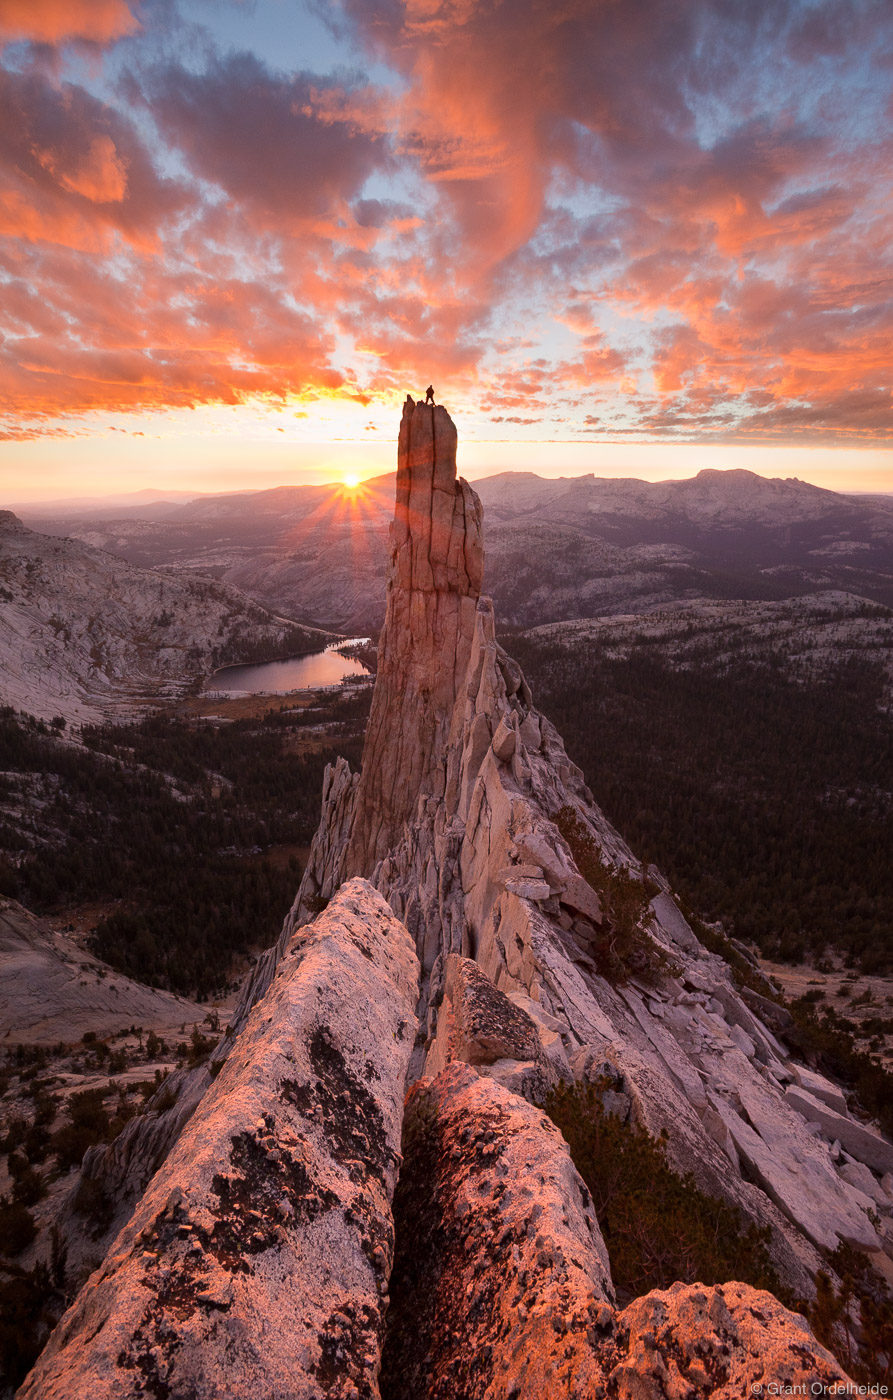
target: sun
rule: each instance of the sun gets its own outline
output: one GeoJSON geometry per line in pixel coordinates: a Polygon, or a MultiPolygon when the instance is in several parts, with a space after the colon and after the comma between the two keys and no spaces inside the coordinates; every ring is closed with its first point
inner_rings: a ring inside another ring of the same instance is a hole
{"type": "Polygon", "coordinates": [[[345,474],[343,478],[343,483],[344,487],[350,490],[354,490],[360,485],[360,478],[355,474],[345,474]]]}

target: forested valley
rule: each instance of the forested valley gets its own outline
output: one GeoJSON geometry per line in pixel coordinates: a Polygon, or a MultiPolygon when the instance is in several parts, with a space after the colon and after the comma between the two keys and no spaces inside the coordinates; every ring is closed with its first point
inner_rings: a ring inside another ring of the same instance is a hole
{"type": "Polygon", "coordinates": [[[705,651],[694,664],[679,665],[668,647],[643,636],[619,652],[598,640],[572,645],[550,637],[520,634],[502,639],[525,671],[537,705],[555,724],[601,806],[640,857],[659,866],[693,912],[758,945],[767,956],[793,962],[835,949],[864,973],[889,971],[893,960],[893,889],[888,878],[893,844],[893,724],[884,704],[884,673],[875,660],[850,654],[814,674],[793,674],[772,650],[728,664],[705,651]]]}
{"type": "Polygon", "coordinates": [[[76,744],[67,737],[61,721],[49,725],[8,709],[0,711],[0,893],[16,899],[34,912],[58,917],[85,906],[96,910],[90,949],[113,967],[140,981],[204,1000],[228,986],[237,957],[274,942],[302,876],[299,849],[308,846],[317,825],[324,767],[342,752],[358,767],[369,689],[337,695],[307,709],[270,710],[259,719],[236,719],[222,725],[159,713],[133,725],[85,726],[76,744]]]}
{"type": "MultiPolygon", "coordinates": [[[[575,643],[539,633],[517,632],[501,639],[529,677],[536,705],[554,722],[598,801],[638,855],[663,870],[692,912],[759,946],[767,956],[791,962],[837,950],[865,974],[893,967],[893,895],[886,874],[893,845],[893,727],[884,704],[884,675],[876,659],[847,654],[822,671],[794,675],[771,649],[729,663],[703,647],[682,665],[669,646],[643,634],[620,650],[597,638],[575,643]]],[[[217,724],[161,712],[133,725],[86,726],[75,744],[60,723],[48,725],[7,709],[0,713],[0,890],[38,913],[62,916],[68,908],[97,907],[91,950],[130,977],[203,999],[225,988],[239,955],[273,941],[300,881],[299,849],[308,845],[317,824],[324,767],[340,752],[358,767],[370,691],[343,692],[306,708],[285,708],[217,724]]]]}

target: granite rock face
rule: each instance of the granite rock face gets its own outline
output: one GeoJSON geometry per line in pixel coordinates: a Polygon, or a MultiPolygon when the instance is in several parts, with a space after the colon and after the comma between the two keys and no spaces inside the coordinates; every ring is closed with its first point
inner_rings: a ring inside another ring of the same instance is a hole
{"type": "Polygon", "coordinates": [[[362,881],[351,881],[313,925],[294,936],[268,993],[249,1018],[232,1053],[105,1260],[60,1324],[20,1395],[43,1400],[144,1396],[316,1400],[375,1400],[381,1343],[393,1246],[391,1203],[398,1168],[404,1082],[415,1029],[418,965],[412,941],[381,898],[362,881]]]}
{"type": "Polygon", "coordinates": [[[91,1030],[107,1035],[127,1023],[148,1024],[162,1030],[178,1030],[184,1022],[201,1022],[204,1009],[187,999],[147,987],[109,969],[106,965],[13,900],[0,896],[0,1041],[8,1037],[12,1044],[52,1045],[91,1030]]]}
{"type": "Polygon", "coordinates": [[[531,1101],[540,1103],[559,1079],[542,1045],[540,1027],[527,1012],[499,990],[472,960],[451,953],[446,960],[444,994],[436,1019],[436,1033],[425,1060],[425,1073],[431,1077],[452,1062],[465,1063],[531,1101]]]}
{"type": "Polygon", "coordinates": [[[13,513],[0,510],[0,573],[4,588],[0,613],[0,702],[47,720],[59,714],[71,722],[98,723],[109,717],[124,718],[143,712],[161,698],[181,695],[190,680],[213,669],[215,653],[245,654],[247,644],[265,643],[274,652],[293,631],[293,626],[232,587],[209,578],[183,577],[141,568],[75,539],[52,537],[26,529],[13,513]]]}
{"type": "MultiPolygon", "coordinates": [[[[458,1060],[474,1066],[490,1065],[503,1059],[526,1061],[535,1059],[541,1052],[540,1038],[536,1025],[529,1015],[500,992],[473,961],[451,954],[446,961],[445,998],[438,1020],[438,1035],[445,1026],[449,1028],[445,1060],[458,1060]]],[[[428,1070],[432,1069],[429,1055],[428,1070]]]]}
{"type": "Polygon", "coordinates": [[[455,430],[445,410],[407,401],[402,422],[385,630],[361,776],[341,760],[326,773],[322,817],[300,889],[277,944],[259,962],[213,1067],[183,1081],[177,1104],[85,1166],[126,1192],[152,1139],[166,1160],[21,1393],[32,1398],[128,1395],[375,1398],[393,1238],[391,1207],[401,1137],[406,1160],[393,1206],[398,1240],[381,1383],[385,1400],[547,1400],[557,1395],[635,1400],[728,1400],[773,1379],[822,1384],[846,1379],[801,1318],[742,1284],[676,1286],[615,1310],[605,1242],[561,1135],[534,1104],[554,1083],[577,1079],[605,1084],[605,1108],[665,1139],[670,1164],[766,1231],[772,1263],[791,1292],[809,1298],[827,1253],[843,1241],[866,1251],[890,1250],[893,1210],[878,1179],[890,1149],[870,1126],[852,1120],[840,1090],[794,1063],[771,999],[739,994],[727,962],[703,947],[666,888],[639,900],[634,965],[609,976],[603,951],[623,933],[609,893],[619,870],[635,884],[645,872],[599,810],[551,723],[536,711],[520,669],[496,642],[491,604],[482,596],[481,512],[473,491],[455,476],[455,430]],[[851,1122],[846,1152],[826,1135],[851,1122]]]}
{"type": "Polygon", "coordinates": [[[616,1317],[608,1336],[597,1348],[604,1371],[604,1389],[599,1393],[623,1400],[735,1400],[751,1395],[768,1394],[821,1395],[848,1382],[836,1361],[815,1339],[803,1317],[784,1308],[771,1294],[735,1282],[715,1287],[676,1284],[667,1291],[655,1291],[635,1301],[616,1317]]]}
{"type": "Polygon", "coordinates": [[[737,1283],[711,1287],[678,1284],[635,1300],[622,1311],[616,1311],[606,1252],[587,1188],[574,1168],[561,1135],[536,1107],[456,1061],[431,1080],[418,1081],[409,1095],[404,1128],[405,1159],[394,1203],[397,1242],[389,1323],[382,1370],[382,1400],[550,1400],[612,1396],[622,1400],[739,1400],[759,1384],[798,1387],[829,1386],[847,1381],[838,1363],[814,1338],[804,1318],[784,1308],[771,1294],[737,1283]]]}
{"type": "MultiPolygon", "coordinates": [[[[480,512],[470,488],[454,479],[455,436],[445,411],[407,401],[401,428],[400,467],[382,658],[360,778],[341,762],[327,779],[324,812],[294,913],[299,921],[348,876],[364,875],[379,889],[414,936],[422,966],[421,1020],[427,1039],[413,1056],[412,1075],[432,1074],[459,1053],[493,1076],[475,1036],[457,1053],[462,1034],[448,972],[456,956],[472,961],[498,991],[535,1020],[541,1052],[525,1063],[546,1063],[551,1078],[572,1079],[575,1065],[609,1063],[617,1069],[636,1120],[652,1133],[666,1132],[670,1162],[770,1232],[772,1260],[787,1286],[807,1297],[823,1251],[845,1241],[869,1251],[889,1248],[893,1217],[840,1174],[831,1148],[841,1101],[822,1100],[813,1122],[803,1115],[804,1095],[784,1092],[799,1079],[771,999],[737,990],[728,963],[702,946],[662,881],[642,925],[640,954],[647,965],[622,980],[607,976],[597,950],[613,929],[603,896],[586,879],[557,823],[564,813],[603,863],[640,879],[644,871],[595,803],[554,728],[535,708],[521,671],[496,641],[492,605],[480,595],[480,512]]],[[[847,1151],[875,1172],[885,1170],[889,1148],[870,1126],[853,1123],[847,1151]]],[[[515,1058],[500,1082],[534,1093],[515,1058]]]]}

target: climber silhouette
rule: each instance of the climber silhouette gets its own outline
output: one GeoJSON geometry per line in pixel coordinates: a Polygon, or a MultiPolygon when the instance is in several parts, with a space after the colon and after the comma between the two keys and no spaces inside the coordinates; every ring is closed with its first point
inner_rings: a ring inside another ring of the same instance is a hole
{"type": "Polygon", "coordinates": [[[433,407],[434,403],[434,393],[433,386],[429,385],[426,392],[426,398],[425,400],[426,404],[430,403],[433,407]]]}

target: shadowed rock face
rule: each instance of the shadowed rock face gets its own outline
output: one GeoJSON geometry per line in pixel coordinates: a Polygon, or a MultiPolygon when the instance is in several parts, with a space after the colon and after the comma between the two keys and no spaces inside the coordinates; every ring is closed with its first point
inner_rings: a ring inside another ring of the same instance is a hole
{"type": "Polygon", "coordinates": [[[80,541],[50,537],[26,529],[14,515],[5,511],[0,518],[0,569],[4,588],[0,622],[0,702],[48,720],[60,714],[70,722],[99,723],[113,716],[123,718],[142,713],[162,697],[180,694],[197,669],[211,670],[217,649],[244,647],[246,642],[264,642],[275,652],[292,631],[291,626],[230,586],[206,577],[181,578],[137,567],[80,541]]]}
{"type": "Polygon", "coordinates": [[[97,977],[86,987],[84,973],[87,968],[106,978],[108,967],[12,900],[0,896],[0,1041],[9,1036],[9,1043],[52,1045],[90,1030],[109,1035],[123,1024],[145,1024],[164,1030],[178,1030],[184,1022],[200,1022],[205,1009],[182,997],[150,988],[115,972],[97,986],[97,977]]]}
{"type": "Polygon", "coordinates": [[[312,927],[295,935],[266,998],[255,1008],[224,1067],[106,1258],[59,1326],[20,1394],[32,1400],[80,1400],[145,1396],[174,1400],[219,1400],[223,1396],[262,1400],[375,1400],[393,1242],[391,1199],[397,1174],[405,1074],[415,1029],[418,964],[410,938],[379,895],[362,881],[351,881],[312,927]]]}

